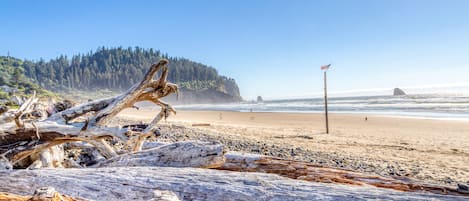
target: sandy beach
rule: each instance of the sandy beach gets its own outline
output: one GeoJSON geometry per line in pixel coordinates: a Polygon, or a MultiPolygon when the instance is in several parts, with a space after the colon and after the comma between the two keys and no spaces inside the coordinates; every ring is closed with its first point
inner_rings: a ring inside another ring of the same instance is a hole
{"type": "MultiPolygon", "coordinates": [[[[320,114],[286,113],[273,113],[202,111],[178,111],[177,115],[172,115],[162,125],[163,138],[177,140],[197,139],[222,141],[231,150],[238,150],[312,162],[317,164],[374,173],[381,175],[398,177],[403,176],[422,182],[449,185],[453,186],[459,183],[468,185],[469,181],[469,121],[459,121],[420,119],[363,115],[330,114],[330,134],[324,134],[324,116],[320,114]],[[210,126],[193,126],[193,124],[210,124],[210,126]]],[[[158,111],[146,109],[127,109],[119,116],[127,121],[140,121],[149,122],[158,111]]]]}

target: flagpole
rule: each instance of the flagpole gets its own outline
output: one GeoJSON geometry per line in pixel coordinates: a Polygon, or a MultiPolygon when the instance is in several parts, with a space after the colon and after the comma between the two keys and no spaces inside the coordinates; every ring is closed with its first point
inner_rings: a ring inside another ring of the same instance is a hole
{"type": "Polygon", "coordinates": [[[329,130],[328,115],[328,110],[327,93],[327,68],[324,72],[324,94],[325,110],[325,116],[326,130],[326,134],[329,134],[329,130]]]}

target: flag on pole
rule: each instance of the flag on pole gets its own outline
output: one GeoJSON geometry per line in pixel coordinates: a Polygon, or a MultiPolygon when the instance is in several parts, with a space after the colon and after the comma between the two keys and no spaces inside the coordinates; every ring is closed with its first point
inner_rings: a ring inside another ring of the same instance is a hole
{"type": "Polygon", "coordinates": [[[331,65],[332,64],[327,64],[329,65],[325,65],[321,66],[321,70],[328,70],[331,65]]]}

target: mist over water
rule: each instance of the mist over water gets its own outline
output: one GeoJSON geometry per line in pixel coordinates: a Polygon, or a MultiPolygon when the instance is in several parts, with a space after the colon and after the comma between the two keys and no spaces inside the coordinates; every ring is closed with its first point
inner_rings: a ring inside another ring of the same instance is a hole
{"type": "MultiPolygon", "coordinates": [[[[331,113],[371,114],[427,118],[458,119],[469,120],[469,90],[469,86],[453,87],[423,88],[404,89],[407,93],[420,92],[421,94],[399,96],[385,95],[378,95],[370,96],[366,94],[358,96],[349,96],[342,94],[346,97],[337,97],[341,94],[334,94],[328,98],[328,106],[331,113]],[[439,92],[437,93],[429,93],[425,94],[425,92],[439,92]]],[[[324,100],[321,96],[316,98],[289,99],[273,100],[268,100],[261,103],[251,102],[247,102],[231,104],[214,104],[186,105],[176,106],[177,109],[184,110],[218,110],[222,111],[257,112],[283,112],[306,113],[322,113],[324,110],[324,100]]],[[[388,89],[386,94],[390,94],[388,89]]],[[[374,94],[379,93],[375,90],[374,94]]]]}

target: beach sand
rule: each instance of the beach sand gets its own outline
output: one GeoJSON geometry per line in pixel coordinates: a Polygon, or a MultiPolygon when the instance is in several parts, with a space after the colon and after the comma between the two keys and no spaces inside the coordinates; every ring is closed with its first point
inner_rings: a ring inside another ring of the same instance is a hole
{"type": "MultiPolygon", "coordinates": [[[[219,139],[231,149],[276,156],[299,160],[308,161],[319,164],[373,173],[386,176],[404,176],[421,182],[449,185],[453,186],[458,183],[469,185],[469,121],[459,121],[419,119],[365,115],[330,114],[330,134],[325,134],[323,114],[234,112],[218,111],[178,111],[177,115],[172,115],[161,125],[169,127],[163,131],[183,136],[187,139],[204,139],[215,140],[219,139]],[[191,126],[198,123],[210,124],[210,126],[191,126]]],[[[121,113],[119,117],[136,121],[148,122],[160,111],[145,109],[138,110],[129,109],[121,113]]]]}

